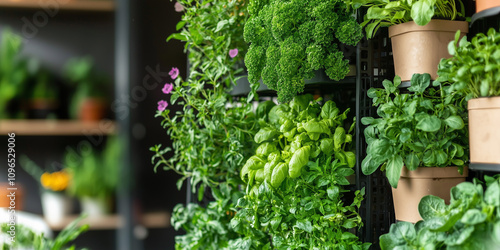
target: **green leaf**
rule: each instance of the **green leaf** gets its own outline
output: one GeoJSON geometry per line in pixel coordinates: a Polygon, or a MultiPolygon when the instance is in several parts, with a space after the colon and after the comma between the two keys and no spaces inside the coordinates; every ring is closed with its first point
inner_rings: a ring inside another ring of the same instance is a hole
{"type": "Polygon", "coordinates": [[[415,1],[411,7],[411,16],[415,23],[421,26],[428,24],[434,15],[434,5],[436,0],[422,0],[418,1],[415,1]]]}
{"type": "Polygon", "coordinates": [[[436,196],[431,195],[427,195],[422,198],[419,203],[418,208],[419,213],[421,217],[425,220],[430,220],[431,218],[436,217],[443,216],[445,212],[446,206],[444,200],[436,196]]]}
{"type": "Polygon", "coordinates": [[[460,129],[461,129],[465,126],[463,121],[462,118],[456,115],[453,115],[444,120],[444,123],[450,127],[450,128],[459,130],[460,129]]]}
{"type": "Polygon", "coordinates": [[[464,224],[469,225],[475,225],[481,223],[485,221],[487,217],[488,216],[480,211],[481,210],[475,209],[469,209],[471,210],[467,210],[463,216],[460,221],[464,224]]]}
{"type": "Polygon", "coordinates": [[[186,22],[187,21],[179,21],[176,26],[176,29],[177,31],[181,29],[185,26],[186,22]]]}
{"type": "Polygon", "coordinates": [[[484,194],[484,200],[487,204],[498,207],[500,206],[500,186],[498,181],[496,181],[489,185],[484,194]]]}
{"type": "Polygon", "coordinates": [[[217,25],[216,30],[213,32],[218,32],[224,28],[224,26],[226,26],[229,22],[229,20],[222,20],[218,22],[217,25]]]}
{"type": "Polygon", "coordinates": [[[427,116],[418,122],[416,128],[426,132],[435,132],[439,130],[441,126],[441,120],[435,116],[433,115],[427,115],[427,116]]]}
{"type": "Polygon", "coordinates": [[[311,146],[305,146],[303,147],[302,147],[296,151],[295,151],[290,160],[288,170],[290,178],[297,178],[301,173],[302,167],[306,165],[309,160],[310,153],[311,149],[311,146]]]}
{"type": "Polygon", "coordinates": [[[340,190],[338,186],[330,186],[327,190],[327,194],[330,199],[333,200],[337,200],[338,197],[340,193],[340,190]]]}
{"type": "Polygon", "coordinates": [[[305,231],[309,233],[312,233],[313,229],[313,227],[311,223],[308,219],[298,220],[294,227],[305,231]]]}
{"type": "Polygon", "coordinates": [[[415,152],[411,152],[406,156],[405,160],[405,164],[408,169],[408,170],[413,171],[417,169],[420,163],[420,159],[419,159],[417,154],[415,152]]]}
{"type": "Polygon", "coordinates": [[[388,160],[386,167],[386,175],[388,179],[391,186],[395,188],[397,188],[398,183],[403,166],[404,165],[402,157],[399,155],[394,155],[393,157],[388,160]]]}

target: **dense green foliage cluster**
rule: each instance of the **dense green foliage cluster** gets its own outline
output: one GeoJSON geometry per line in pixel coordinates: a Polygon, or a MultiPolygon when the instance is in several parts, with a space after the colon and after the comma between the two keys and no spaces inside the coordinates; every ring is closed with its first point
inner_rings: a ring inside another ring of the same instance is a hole
{"type": "Polygon", "coordinates": [[[377,114],[381,118],[365,117],[360,121],[365,125],[370,125],[363,131],[368,145],[366,158],[362,161],[362,170],[365,175],[371,174],[379,167],[386,172],[387,177],[392,187],[396,188],[403,166],[405,166],[410,170],[415,170],[419,167],[438,167],[455,166],[462,167],[468,160],[468,132],[465,128],[467,119],[467,110],[464,96],[450,91],[451,85],[441,85],[437,88],[432,88],[429,74],[414,74],[411,80],[411,85],[408,89],[409,93],[401,93],[398,87],[401,83],[401,79],[397,75],[393,82],[386,80],[382,81],[384,88],[380,89],[373,88],[368,91],[368,96],[373,99],[373,105],[378,107],[377,114]]]}
{"type": "Polygon", "coordinates": [[[248,15],[246,0],[234,1],[213,0],[203,1],[182,0],[177,2],[183,7],[183,18],[177,25],[178,32],[168,37],[185,42],[185,48],[190,66],[190,75],[186,78],[176,77],[168,104],[180,106],[182,110],[174,112],[170,109],[157,112],[156,116],[163,119],[161,124],[166,130],[172,141],[172,147],[155,146],[150,149],[155,153],[152,160],[156,168],[161,167],[166,170],[171,170],[181,175],[178,184],[179,189],[185,180],[190,180],[193,193],[197,193],[198,200],[202,200],[204,195],[212,193],[215,199],[205,207],[194,203],[187,206],[180,204],[173,209],[172,224],[177,229],[184,229],[187,234],[176,237],[176,249],[224,249],[240,237],[229,226],[230,217],[226,213],[234,208],[235,202],[242,194],[238,186],[243,183],[239,177],[239,169],[253,152],[252,139],[258,128],[251,102],[254,98],[233,98],[229,93],[236,80],[235,76],[243,70],[242,58],[247,46],[243,39],[243,26],[248,15]],[[234,58],[229,55],[229,50],[238,49],[238,55],[234,58]]]}
{"type": "MultiPolygon", "coordinates": [[[[89,225],[78,226],[78,224],[85,216],[81,216],[67,226],[59,233],[55,239],[49,239],[44,234],[40,234],[33,231],[27,226],[23,225],[16,225],[16,229],[15,242],[9,243],[4,243],[0,242],[0,249],[3,250],[23,249],[46,250],[60,250],[64,249],[69,250],[73,250],[78,249],[74,246],[76,245],[66,246],[71,242],[75,240],[79,235],[85,232],[89,229],[89,225]]],[[[6,223],[0,224],[0,236],[9,236],[10,226],[6,223]]]]}
{"type": "Polygon", "coordinates": [[[497,249],[500,244],[500,176],[494,177],[485,176],[486,184],[481,183],[475,178],[474,183],[468,182],[461,183],[450,190],[451,199],[450,204],[446,205],[444,200],[438,197],[430,195],[422,198],[419,204],[419,212],[423,219],[414,225],[408,222],[399,222],[391,226],[390,233],[380,236],[380,245],[382,249],[488,249],[497,249]]]}
{"type": "Polygon", "coordinates": [[[468,42],[465,36],[459,41],[460,30],[456,32],[455,40],[449,43],[448,50],[452,57],[448,59],[442,59],[439,65],[438,73],[439,77],[437,81],[452,83],[452,91],[464,93],[468,95],[467,99],[481,97],[500,96],[500,59],[500,33],[492,28],[488,30],[487,34],[479,33],[468,42]]]}
{"type": "Polygon", "coordinates": [[[255,229],[268,235],[271,241],[263,247],[258,247],[248,242],[255,249],[366,249],[370,246],[362,243],[348,229],[362,226],[361,218],[357,212],[365,190],[355,191],[355,197],[350,205],[344,205],[344,193],[349,191],[344,187],[350,182],[345,178],[354,174],[355,154],[350,150],[354,123],[347,132],[343,126],[349,110],[341,113],[333,101],[327,101],[321,106],[318,100],[314,101],[311,95],[296,96],[289,104],[274,105],[273,103],[261,104],[262,108],[257,111],[262,128],[255,135],[254,139],[259,146],[243,167],[240,173],[243,180],[247,183],[245,196],[239,199],[235,217],[231,222],[232,227],[248,239],[255,238],[254,231],[242,232],[249,224],[255,229]]]}
{"type": "Polygon", "coordinates": [[[249,73],[248,78],[251,83],[256,83],[262,78],[263,83],[269,88],[277,91],[279,102],[284,103],[289,101],[304,89],[304,79],[312,79],[315,70],[324,69],[329,77],[334,80],[343,79],[349,71],[348,60],[344,59],[343,53],[339,49],[339,43],[351,45],[357,44],[362,37],[362,31],[360,26],[341,0],[312,0],[308,1],[296,0],[251,0],[249,8],[250,18],[245,25],[244,32],[244,40],[251,44],[245,58],[245,64],[249,73]]]}

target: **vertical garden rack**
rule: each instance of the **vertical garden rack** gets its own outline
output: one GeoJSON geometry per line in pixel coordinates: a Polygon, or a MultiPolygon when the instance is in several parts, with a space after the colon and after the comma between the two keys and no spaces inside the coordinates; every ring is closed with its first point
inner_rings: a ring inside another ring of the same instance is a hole
{"type": "MultiPolygon", "coordinates": [[[[361,163],[366,154],[366,144],[363,132],[365,127],[360,123],[361,117],[375,116],[376,110],[372,105],[372,101],[367,95],[367,91],[373,87],[382,87],[382,80],[387,79],[393,80],[394,76],[394,68],[392,56],[392,49],[387,28],[381,28],[377,35],[369,40],[364,39],[355,47],[346,46],[342,48],[346,57],[356,62],[356,74],[338,82],[332,81],[320,75],[317,82],[306,81],[305,93],[310,93],[321,97],[325,100],[333,99],[341,109],[351,108],[350,117],[356,116],[355,140],[356,144],[356,185],[352,189],[360,189],[364,187],[366,194],[359,212],[363,220],[364,227],[357,232],[362,242],[373,242],[372,248],[378,249],[378,236],[389,232],[390,225],[395,222],[391,188],[384,174],[379,170],[368,176],[363,175],[361,169],[361,163]]],[[[198,202],[195,195],[191,195],[191,185],[188,179],[187,186],[186,203],[197,203],[203,206],[208,204],[212,198],[209,189],[205,190],[203,201],[198,202]]],[[[234,96],[245,96],[250,90],[249,83],[241,78],[231,93],[234,96]]],[[[270,91],[262,83],[258,91],[259,96],[275,97],[274,91],[270,91]]]]}
{"type": "Polygon", "coordinates": [[[393,80],[394,74],[394,69],[392,57],[392,49],[387,29],[381,29],[373,39],[369,40],[363,40],[357,47],[357,56],[356,60],[357,64],[356,87],[356,115],[357,119],[356,130],[356,188],[360,189],[364,187],[366,193],[364,201],[360,209],[360,214],[363,219],[364,227],[358,232],[358,236],[364,241],[373,243],[372,247],[378,248],[378,239],[380,235],[388,232],[391,224],[395,222],[394,210],[392,198],[392,191],[385,175],[379,170],[368,176],[363,175],[361,169],[361,164],[366,154],[367,145],[363,133],[365,127],[360,122],[361,118],[369,116],[374,117],[376,113],[376,109],[372,105],[372,101],[367,95],[367,91],[373,87],[382,87],[382,80],[387,79],[393,80]]]}

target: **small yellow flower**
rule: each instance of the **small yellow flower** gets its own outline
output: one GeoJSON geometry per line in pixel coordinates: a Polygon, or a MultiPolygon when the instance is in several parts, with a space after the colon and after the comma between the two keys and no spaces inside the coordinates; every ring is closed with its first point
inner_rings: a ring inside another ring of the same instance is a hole
{"type": "Polygon", "coordinates": [[[57,172],[51,173],[43,173],[40,179],[42,186],[47,189],[54,191],[62,191],[66,189],[68,187],[71,177],[66,171],[62,170],[57,172]]]}

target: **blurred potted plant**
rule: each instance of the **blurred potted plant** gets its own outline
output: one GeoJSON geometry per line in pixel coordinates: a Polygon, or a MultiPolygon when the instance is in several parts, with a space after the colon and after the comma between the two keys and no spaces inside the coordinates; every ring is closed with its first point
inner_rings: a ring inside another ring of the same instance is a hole
{"type": "Polygon", "coordinates": [[[465,97],[458,93],[451,92],[449,85],[432,88],[429,74],[414,74],[412,78],[409,93],[401,93],[398,87],[401,83],[401,79],[397,75],[393,81],[383,80],[384,89],[369,89],[368,94],[373,100],[373,104],[378,107],[377,113],[381,118],[363,117],[360,122],[368,126],[364,131],[367,144],[367,155],[361,165],[363,173],[367,175],[371,174],[379,168],[385,172],[393,191],[396,219],[406,221],[415,222],[421,219],[417,211],[418,203],[423,196],[430,194],[436,195],[448,201],[450,188],[465,180],[468,172],[465,166],[468,159],[467,145],[468,133],[466,126],[465,97]]]}
{"type": "Polygon", "coordinates": [[[67,81],[76,88],[76,92],[73,95],[70,107],[70,116],[74,119],[78,118],[83,121],[98,121],[104,118],[106,115],[108,105],[106,96],[107,84],[107,79],[95,72],[93,60],[89,57],[71,59],[66,65],[64,75],[67,81]]]}
{"type": "Polygon", "coordinates": [[[56,112],[59,106],[59,90],[55,83],[54,85],[54,80],[49,71],[40,67],[40,61],[34,60],[29,61],[29,67],[32,72],[34,83],[31,93],[29,104],[29,108],[28,117],[31,118],[37,119],[56,118],[57,116],[56,112]]]}
{"type": "Polygon", "coordinates": [[[68,188],[69,194],[79,199],[82,207],[82,212],[87,214],[91,217],[96,217],[105,215],[110,213],[112,204],[111,199],[115,192],[118,182],[118,163],[120,156],[120,146],[117,138],[109,138],[102,155],[92,150],[87,154],[80,157],[75,156],[72,152],[67,153],[65,157],[65,165],[68,169],[68,172],[72,174],[73,178],[71,184],[68,188]]]}
{"type": "Polygon", "coordinates": [[[464,35],[468,32],[468,23],[464,21],[454,21],[458,18],[464,18],[464,8],[461,0],[416,0],[410,1],[388,0],[343,0],[350,6],[356,9],[362,6],[368,7],[362,26],[365,26],[367,38],[372,38],[380,27],[389,27],[389,36],[391,39],[395,70],[395,74],[401,77],[402,81],[409,81],[414,73],[430,73],[432,79],[437,79],[436,69],[441,59],[450,57],[446,49],[449,41],[454,40],[454,35],[457,30],[461,30],[464,35]],[[458,9],[457,2],[460,7],[458,9]]]}
{"type": "Polygon", "coordinates": [[[41,200],[44,217],[49,223],[57,224],[63,221],[64,217],[68,215],[72,212],[72,200],[63,192],[67,189],[71,182],[72,176],[64,169],[57,171],[49,172],[43,170],[26,156],[22,155],[20,159],[20,162],[23,169],[39,182],[42,188],[41,196],[41,200]]]}
{"type": "Polygon", "coordinates": [[[22,38],[8,29],[4,29],[0,46],[0,119],[10,118],[11,114],[9,114],[9,109],[12,105],[12,101],[20,96],[24,91],[26,80],[28,76],[28,72],[25,60],[21,59],[19,55],[22,48],[22,38]]]}
{"type": "Polygon", "coordinates": [[[256,84],[262,78],[263,83],[269,88],[277,91],[279,103],[288,102],[298,93],[304,92],[305,79],[312,79],[315,75],[315,71],[323,69],[330,79],[337,81],[343,79],[349,72],[349,61],[344,58],[344,54],[339,49],[339,44],[356,45],[362,37],[362,28],[356,21],[353,14],[347,10],[347,6],[342,1],[322,1],[318,0],[310,1],[271,1],[257,0],[249,7],[250,19],[245,23],[244,34],[245,41],[251,44],[245,57],[245,64],[248,70],[248,78],[251,84],[256,84]]]}
{"type": "Polygon", "coordinates": [[[469,43],[465,38],[459,39],[458,32],[454,41],[450,42],[449,52],[453,57],[441,61],[438,72],[439,76],[438,81],[452,84],[452,91],[460,92],[467,95],[469,116],[470,154],[470,163],[500,164],[500,131],[499,131],[500,117],[500,33],[492,28],[486,34],[478,33],[469,43]]]}
{"type": "Polygon", "coordinates": [[[481,12],[481,11],[496,7],[500,6],[500,1],[496,0],[475,0],[476,4],[476,13],[481,12]]]}

